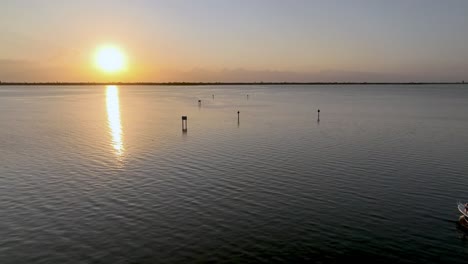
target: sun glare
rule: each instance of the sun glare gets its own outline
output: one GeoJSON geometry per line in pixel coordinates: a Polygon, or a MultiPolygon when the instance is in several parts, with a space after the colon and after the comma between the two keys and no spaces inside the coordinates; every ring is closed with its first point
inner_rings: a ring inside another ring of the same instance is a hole
{"type": "Polygon", "coordinates": [[[112,145],[114,149],[117,156],[122,156],[124,150],[122,136],[123,138],[121,119],[120,109],[119,102],[119,90],[117,86],[110,85],[112,86],[107,86],[106,91],[106,99],[108,120],[109,132],[112,138],[112,145]]]}
{"type": "Polygon", "coordinates": [[[104,46],[97,50],[95,59],[97,67],[101,70],[108,73],[113,73],[121,71],[125,68],[125,57],[122,51],[116,47],[112,46],[104,46]]]}

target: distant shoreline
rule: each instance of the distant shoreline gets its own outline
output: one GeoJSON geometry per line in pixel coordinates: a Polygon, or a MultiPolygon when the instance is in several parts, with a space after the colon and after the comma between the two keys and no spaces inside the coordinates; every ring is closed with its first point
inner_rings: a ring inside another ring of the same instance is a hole
{"type": "Polygon", "coordinates": [[[109,85],[129,85],[152,86],[202,86],[225,85],[429,85],[442,84],[447,85],[464,84],[468,84],[464,82],[0,82],[0,86],[30,86],[34,85],[39,86],[62,86],[66,85],[75,86],[83,86],[90,85],[94,86],[109,85]]]}

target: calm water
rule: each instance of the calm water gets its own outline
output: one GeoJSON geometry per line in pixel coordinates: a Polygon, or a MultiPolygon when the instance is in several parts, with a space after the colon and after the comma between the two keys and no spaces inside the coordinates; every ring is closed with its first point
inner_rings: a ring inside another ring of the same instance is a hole
{"type": "Polygon", "coordinates": [[[250,262],[261,263],[336,262],[369,259],[382,262],[421,263],[465,263],[468,255],[468,235],[457,226],[456,200],[468,200],[468,86],[287,86],[122,87],[0,87],[0,264],[39,263],[229,263],[250,262]],[[188,115],[188,133],[181,132],[181,115],[188,115]],[[317,122],[317,108],[321,109],[320,122],[317,122]]]}

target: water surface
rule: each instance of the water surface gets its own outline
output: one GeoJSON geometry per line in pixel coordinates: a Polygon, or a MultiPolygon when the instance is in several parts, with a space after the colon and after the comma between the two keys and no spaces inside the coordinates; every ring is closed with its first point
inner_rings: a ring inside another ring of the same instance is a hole
{"type": "Polygon", "coordinates": [[[232,263],[247,262],[264,263],[331,262],[349,261],[354,258],[396,263],[466,263],[468,244],[464,232],[457,227],[456,200],[468,200],[468,165],[466,151],[468,144],[468,87],[459,85],[375,86],[336,86],[76,86],[0,87],[0,263],[232,263]],[[182,134],[181,115],[188,115],[188,132],[182,134]]]}

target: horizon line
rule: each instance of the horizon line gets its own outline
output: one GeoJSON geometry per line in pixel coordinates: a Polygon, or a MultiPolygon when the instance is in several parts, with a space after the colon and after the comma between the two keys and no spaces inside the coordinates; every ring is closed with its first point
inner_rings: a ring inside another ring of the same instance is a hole
{"type": "Polygon", "coordinates": [[[12,86],[17,85],[72,85],[76,86],[85,85],[150,85],[157,86],[161,85],[172,86],[181,86],[185,85],[189,86],[204,85],[419,85],[442,84],[468,84],[463,81],[459,82],[261,82],[263,81],[257,82],[4,82],[0,81],[0,86],[4,85],[4,86],[8,85],[12,86]]]}

